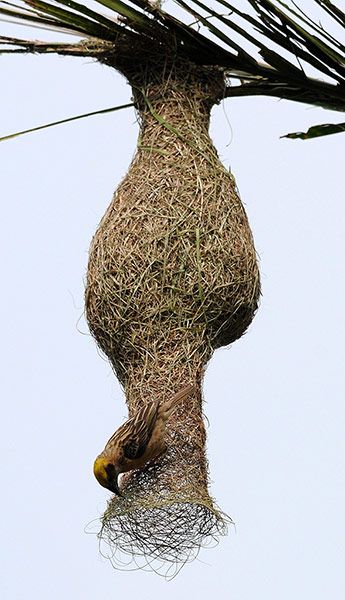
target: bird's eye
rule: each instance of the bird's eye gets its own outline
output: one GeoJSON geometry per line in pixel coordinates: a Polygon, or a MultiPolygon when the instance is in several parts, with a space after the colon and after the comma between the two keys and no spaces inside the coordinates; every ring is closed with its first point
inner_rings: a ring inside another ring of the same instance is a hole
{"type": "Polygon", "coordinates": [[[108,463],[105,468],[106,472],[107,472],[108,476],[114,474],[115,472],[115,467],[112,463],[108,463]]]}

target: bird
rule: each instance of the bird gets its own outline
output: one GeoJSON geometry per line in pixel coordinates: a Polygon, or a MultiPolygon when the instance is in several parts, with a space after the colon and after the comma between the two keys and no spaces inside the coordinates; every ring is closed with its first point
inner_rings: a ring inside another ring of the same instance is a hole
{"type": "Polygon", "coordinates": [[[136,414],[125,422],[109,439],[103,451],[99,454],[94,462],[93,472],[100,485],[106,488],[118,496],[122,496],[118,482],[119,474],[143,467],[150,461],[159,457],[166,451],[167,447],[164,437],[167,421],[182,400],[195,393],[195,387],[189,384],[174,395],[170,400],[162,401],[151,401],[140,407],[136,414]]]}

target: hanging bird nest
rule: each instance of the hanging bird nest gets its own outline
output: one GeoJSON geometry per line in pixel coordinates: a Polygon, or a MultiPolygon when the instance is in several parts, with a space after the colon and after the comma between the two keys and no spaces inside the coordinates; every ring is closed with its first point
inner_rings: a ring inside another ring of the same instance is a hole
{"type": "MultiPolygon", "coordinates": [[[[159,3],[142,0],[115,2],[105,16],[97,7],[105,2],[96,2],[92,10],[78,3],[61,0],[58,9],[48,3],[25,0],[23,6],[9,3],[0,9],[0,14],[26,25],[54,26],[54,30],[87,38],[74,44],[26,40],[0,35],[0,53],[55,53],[63,55],[91,57],[122,72],[132,87],[141,126],[136,155],[97,232],[91,248],[86,296],[86,310],[91,332],[111,362],[126,391],[129,415],[153,398],[160,401],[169,398],[189,382],[196,386],[195,397],[184,401],[170,419],[167,432],[168,452],[160,459],[122,478],[123,498],[113,498],[104,516],[101,537],[109,541],[112,551],[143,557],[149,564],[160,558],[169,565],[189,560],[205,541],[224,532],[224,518],[207,492],[208,477],[201,400],[203,371],[215,348],[232,343],[246,331],[256,311],[260,290],[259,277],[251,231],[232,176],[221,164],[208,134],[210,108],[224,97],[265,95],[344,111],[344,48],[321,24],[308,18],[295,3],[250,1],[250,15],[225,2],[232,12],[226,17],[196,1],[192,7],[183,2],[182,21],[162,9],[159,3]],[[248,40],[253,43],[261,58],[247,50],[248,40]],[[318,78],[308,77],[308,65],[317,70],[318,78]],[[190,26],[184,21],[187,15],[194,19],[190,26]],[[212,33],[212,40],[205,37],[206,28],[212,33]]],[[[344,25],[344,12],[332,3],[318,0],[312,4],[337,25],[344,25]]],[[[308,138],[344,130],[341,123],[320,125],[286,137],[308,138]]]]}
{"type": "Polygon", "coordinates": [[[147,562],[160,559],[169,567],[190,560],[203,544],[225,532],[226,520],[208,493],[208,471],[205,453],[205,430],[202,411],[201,388],[205,367],[215,349],[238,339],[248,327],[256,311],[260,292],[259,275],[251,230],[232,175],[221,164],[208,132],[211,107],[221,99],[224,87],[223,73],[217,68],[197,66],[189,61],[166,54],[160,58],[154,50],[140,48],[135,60],[133,46],[127,56],[125,47],[121,52],[103,56],[101,61],[115,67],[125,74],[132,87],[139,118],[140,130],[137,151],[127,174],[117,190],[92,242],[87,276],[86,311],[90,329],[101,349],[108,357],[126,392],[129,416],[133,416],[139,407],[153,399],[166,400],[188,383],[195,384],[196,394],[183,401],[168,421],[167,432],[168,450],[165,455],[144,468],[122,476],[121,486],[123,497],[113,497],[103,517],[101,537],[109,543],[114,561],[123,552],[147,562]]]}
{"type": "MultiPolygon", "coordinates": [[[[33,41],[0,35],[0,53],[53,53],[72,56],[94,57],[124,74],[132,88],[141,128],[136,156],[97,232],[91,249],[86,296],[87,315],[91,330],[125,388],[130,416],[151,399],[164,400],[190,382],[196,386],[195,397],[184,401],[170,420],[167,433],[168,453],[142,470],[129,473],[122,479],[123,498],[112,499],[104,516],[101,536],[109,541],[112,551],[143,557],[150,564],[160,558],[169,565],[189,560],[205,541],[224,532],[224,518],[207,492],[208,477],[201,400],[203,371],[215,348],[234,342],[245,332],[256,311],[260,287],[254,247],[248,223],[232,177],[220,163],[208,134],[210,108],[224,97],[260,95],[278,97],[344,112],[344,47],[319,22],[311,20],[296,3],[250,1],[250,15],[225,2],[231,12],[225,16],[195,0],[193,7],[182,1],[182,21],[162,9],[159,3],[143,0],[110,3],[107,15],[98,9],[105,1],[99,0],[92,9],[78,3],[60,0],[58,8],[49,3],[24,0],[23,6],[4,2],[0,14],[18,23],[46,27],[86,38],[78,43],[33,41]],[[310,65],[316,70],[317,78],[307,76],[310,65]],[[249,40],[255,48],[254,54],[247,48],[249,40]],[[204,35],[208,29],[213,39],[204,35]],[[194,20],[187,26],[186,17],[194,20]]],[[[291,133],[287,137],[303,139],[343,131],[344,123],[313,126],[306,132],[291,133]]],[[[344,12],[331,2],[317,0],[312,4],[336,25],[344,26],[344,12]]]]}

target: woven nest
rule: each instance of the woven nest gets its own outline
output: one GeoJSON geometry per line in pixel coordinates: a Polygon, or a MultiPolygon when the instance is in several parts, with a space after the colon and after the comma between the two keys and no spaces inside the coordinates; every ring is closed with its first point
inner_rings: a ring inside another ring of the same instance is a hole
{"type": "MultiPolygon", "coordinates": [[[[166,439],[168,450],[162,458],[148,464],[145,468],[122,475],[120,486],[123,496],[112,498],[104,515],[100,536],[108,545],[108,553],[114,565],[124,569],[124,564],[133,566],[132,562],[143,567],[148,566],[168,577],[174,575],[179,566],[193,559],[197,554],[201,546],[208,545],[226,532],[230,519],[220,511],[207,490],[208,472],[205,451],[205,431],[199,398],[190,398],[183,402],[169,419],[166,439]]],[[[190,376],[197,371],[197,361],[191,357],[189,365],[184,345],[179,357],[167,357],[167,361],[177,359],[171,372],[164,372],[163,364],[154,374],[155,365],[150,366],[151,377],[135,381],[137,376],[133,371],[134,386],[126,388],[130,414],[135,413],[137,406],[148,399],[170,397],[170,390],[178,390],[178,376],[182,373],[190,376]],[[142,390],[147,390],[147,395],[142,396],[142,390]]]]}
{"type": "MultiPolygon", "coordinates": [[[[255,313],[260,292],[259,275],[251,231],[232,176],[220,162],[208,132],[211,107],[221,99],[224,75],[212,68],[198,67],[186,61],[166,59],[154,63],[141,55],[136,64],[120,56],[114,66],[124,73],[132,86],[140,123],[138,147],[128,173],[120,185],[92,241],[87,277],[86,310],[89,327],[101,349],[108,357],[125,390],[130,417],[144,403],[154,399],[167,399],[188,383],[193,383],[198,391],[194,397],[184,401],[169,419],[167,434],[168,453],[143,469],[123,475],[121,484],[123,498],[113,497],[103,517],[101,536],[110,546],[110,554],[115,564],[120,564],[123,553],[148,566],[161,560],[167,570],[194,557],[200,547],[226,531],[226,520],[209,495],[207,462],[205,454],[205,431],[202,411],[201,388],[204,371],[214,349],[233,342],[245,332],[255,313]]],[[[113,56],[102,60],[112,65],[113,56]]]]}

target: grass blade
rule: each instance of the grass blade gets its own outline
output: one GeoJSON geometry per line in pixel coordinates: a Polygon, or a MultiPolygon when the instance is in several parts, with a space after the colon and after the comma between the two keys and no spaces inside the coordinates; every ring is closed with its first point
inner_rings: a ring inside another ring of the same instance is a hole
{"type": "Polygon", "coordinates": [[[340,123],[338,124],[322,124],[310,127],[306,132],[300,132],[290,133],[280,137],[284,138],[295,139],[300,139],[304,140],[333,134],[343,132],[345,132],[345,123],[340,123]]]}
{"type": "Polygon", "coordinates": [[[30,133],[48,128],[69,122],[100,114],[104,114],[117,111],[134,106],[133,102],[128,104],[120,105],[118,106],[91,112],[57,121],[18,132],[7,135],[0,138],[0,142],[4,141],[30,133]]]}

